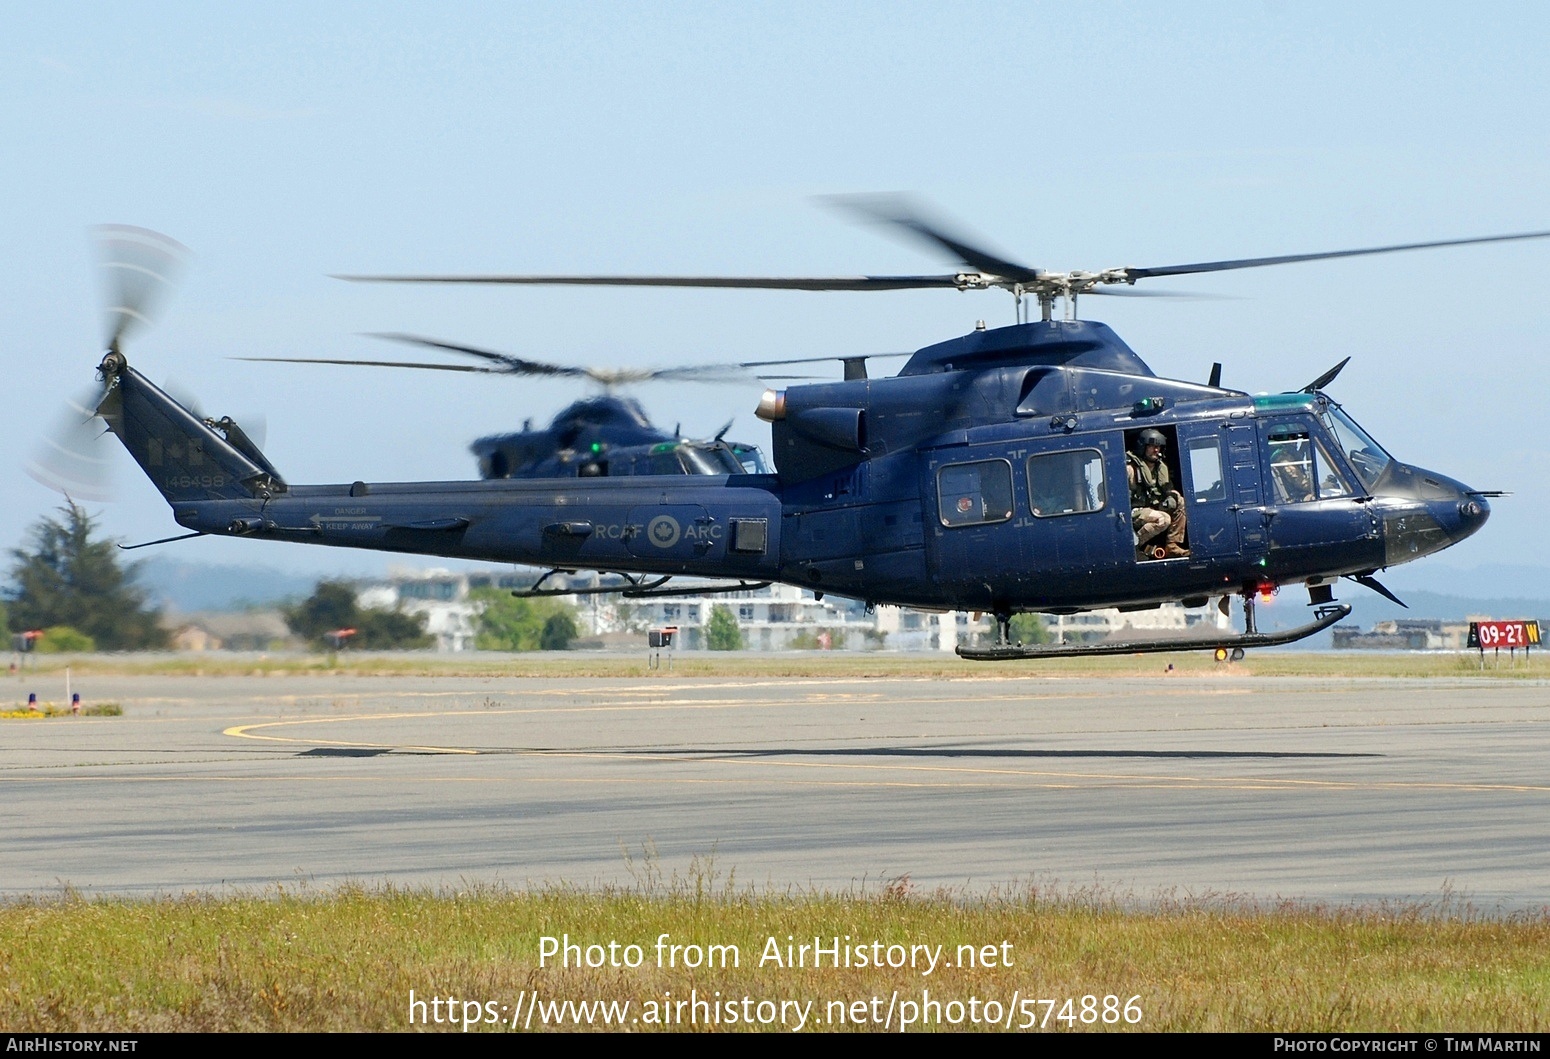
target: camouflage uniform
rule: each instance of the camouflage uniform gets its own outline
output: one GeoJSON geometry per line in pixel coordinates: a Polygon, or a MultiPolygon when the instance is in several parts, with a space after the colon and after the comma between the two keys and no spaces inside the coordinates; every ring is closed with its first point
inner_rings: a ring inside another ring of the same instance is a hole
{"type": "Polygon", "coordinates": [[[1143,547],[1166,532],[1165,546],[1169,556],[1183,556],[1189,553],[1184,547],[1187,523],[1182,495],[1173,486],[1168,465],[1160,457],[1154,464],[1134,453],[1126,453],[1132,512],[1132,524],[1137,536],[1138,547],[1143,547]]]}

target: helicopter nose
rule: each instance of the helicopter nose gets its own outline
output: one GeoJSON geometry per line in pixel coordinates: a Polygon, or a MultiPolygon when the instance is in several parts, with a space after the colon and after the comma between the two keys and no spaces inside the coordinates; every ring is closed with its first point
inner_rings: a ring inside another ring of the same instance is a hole
{"type": "Polygon", "coordinates": [[[1467,538],[1479,530],[1489,518],[1490,506],[1485,496],[1457,481],[1418,467],[1401,465],[1389,476],[1388,487],[1383,490],[1387,503],[1384,518],[1385,551],[1388,565],[1400,563],[1442,550],[1467,538]]]}
{"type": "Polygon", "coordinates": [[[1459,530],[1456,540],[1461,540],[1479,530],[1490,517],[1490,506],[1485,497],[1476,492],[1467,491],[1458,504],[1459,530]]]}
{"type": "Polygon", "coordinates": [[[1481,494],[1454,480],[1422,471],[1422,476],[1436,498],[1428,497],[1426,502],[1433,516],[1446,534],[1450,545],[1461,541],[1477,532],[1488,519],[1490,512],[1489,503],[1481,494]]]}

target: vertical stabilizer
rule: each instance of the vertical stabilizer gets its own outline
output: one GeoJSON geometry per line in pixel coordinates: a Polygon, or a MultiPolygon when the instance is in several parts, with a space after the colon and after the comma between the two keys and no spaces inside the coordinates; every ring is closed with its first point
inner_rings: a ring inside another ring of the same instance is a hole
{"type": "Polygon", "coordinates": [[[264,498],[285,491],[285,484],[259,455],[263,465],[240,450],[204,420],[174,400],[128,364],[121,354],[114,352],[105,357],[99,369],[108,388],[96,410],[169,503],[188,500],[264,498]]]}

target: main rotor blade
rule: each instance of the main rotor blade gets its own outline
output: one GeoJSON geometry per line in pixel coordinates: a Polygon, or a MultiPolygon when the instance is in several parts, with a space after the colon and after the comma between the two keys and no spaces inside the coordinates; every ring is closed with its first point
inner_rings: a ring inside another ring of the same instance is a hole
{"type": "Polygon", "coordinates": [[[175,240],[150,230],[126,225],[103,225],[92,229],[97,244],[103,283],[107,349],[117,349],[121,341],[137,327],[151,323],[158,304],[170,293],[190,252],[175,240]]]}
{"type": "Polygon", "coordinates": [[[821,277],[630,276],[608,275],[387,275],[341,274],[331,278],[355,282],[534,285],[615,286],[837,291],[894,290],[930,288],[959,288],[964,284],[958,275],[821,277]]]}
{"type": "Polygon", "coordinates": [[[333,358],[238,357],[232,359],[253,362],[302,363],[405,368],[502,375],[588,378],[604,386],[664,380],[711,382],[736,382],[748,380],[747,365],[731,363],[691,365],[663,368],[609,368],[559,365],[531,360],[480,348],[401,333],[375,333],[375,337],[477,357],[486,362],[482,365],[468,365],[333,358]]]}
{"type": "Polygon", "coordinates": [[[1197,293],[1169,290],[1139,289],[1127,286],[1107,287],[1099,286],[1082,292],[1081,297],[1096,296],[1108,297],[1155,298],[1201,301],[1213,301],[1240,300],[1235,296],[1201,292],[1197,293]]]}
{"type": "Polygon", "coordinates": [[[677,380],[712,383],[721,382],[731,383],[750,380],[750,376],[744,366],[739,364],[704,364],[655,369],[640,369],[643,374],[639,381],[668,380],[677,380]]]}
{"type": "Polygon", "coordinates": [[[819,200],[860,215],[872,221],[899,228],[929,243],[947,250],[964,263],[983,272],[1015,281],[1027,282],[1038,279],[1042,271],[1012,261],[973,244],[967,238],[948,232],[943,222],[927,218],[927,212],[921,204],[903,195],[841,195],[823,197],[819,200]]]}
{"type": "Polygon", "coordinates": [[[361,360],[317,358],[243,357],[234,357],[229,359],[251,362],[268,362],[393,367],[492,374],[511,374],[498,368],[468,365],[457,365],[425,363],[361,360]]]}
{"type": "Polygon", "coordinates": [[[492,364],[500,365],[500,369],[510,374],[547,376],[576,377],[587,375],[587,369],[540,362],[470,346],[402,333],[373,333],[373,337],[473,356],[492,364]]]}
{"type": "Polygon", "coordinates": [[[1157,277],[1243,269],[1281,264],[1391,253],[1414,250],[1524,240],[1550,237],[1550,230],[1483,237],[1413,243],[1316,253],[1218,261],[1145,268],[1126,268],[1122,270],[1129,280],[1157,277]]]}
{"type": "Polygon", "coordinates": [[[469,346],[400,333],[384,333],[375,336],[393,340],[475,356],[500,366],[499,370],[512,374],[572,377],[586,377],[607,386],[664,379],[675,379],[689,381],[738,381],[746,376],[741,364],[714,364],[692,365],[663,368],[607,368],[554,365],[469,346]]]}
{"type": "Polygon", "coordinates": [[[869,359],[913,356],[913,351],[899,351],[856,355],[838,354],[816,357],[796,358],[751,362],[740,362],[739,367],[753,367],[776,366],[811,363],[838,362],[854,359],[859,356],[869,359]]]}

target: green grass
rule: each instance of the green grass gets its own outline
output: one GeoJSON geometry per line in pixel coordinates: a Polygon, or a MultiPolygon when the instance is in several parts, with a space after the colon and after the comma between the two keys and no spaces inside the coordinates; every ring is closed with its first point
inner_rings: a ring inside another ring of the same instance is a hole
{"type": "Polygon", "coordinates": [[[1370,910],[1248,906],[1227,898],[1156,902],[1141,911],[1101,894],[1048,893],[1036,887],[973,901],[951,893],[915,896],[904,879],[865,894],[759,894],[711,885],[703,877],[598,893],[556,889],[525,893],[484,890],[450,894],[347,888],[323,896],[282,892],[222,899],[193,896],[134,902],[88,901],[75,896],[0,905],[0,1023],[10,1031],[409,1030],[409,995],[495,1003],[497,1008],[453,1008],[489,1031],[489,1012],[518,1005],[535,989],[545,1001],[630,1001],[637,1018],[646,1001],[691,995],[815,1002],[809,1020],[836,1014],[829,1002],[887,1001],[948,1001],[1074,998],[1071,1021],[1042,1005],[1023,1007],[1049,1031],[1129,1028],[1117,1011],[1109,1027],[1100,1020],[1105,996],[1135,1002],[1141,1016],[1133,1028],[1155,1031],[1543,1031],[1550,1027],[1550,918],[1540,915],[1490,920],[1447,898],[1430,904],[1370,910]],[[1011,966],[940,968],[929,977],[909,969],[758,966],[769,938],[784,946],[787,937],[851,937],[852,943],[941,945],[950,959],[963,945],[1010,956],[1011,966]],[[638,943],[645,958],[639,968],[539,967],[539,938],[566,934],[579,946],[638,943]],[[653,946],[664,932],[676,943],[736,945],[741,965],[713,970],[658,967],[653,946]],[[1082,998],[1091,994],[1100,1012],[1091,1026],[1080,1022],[1082,998]]]}

